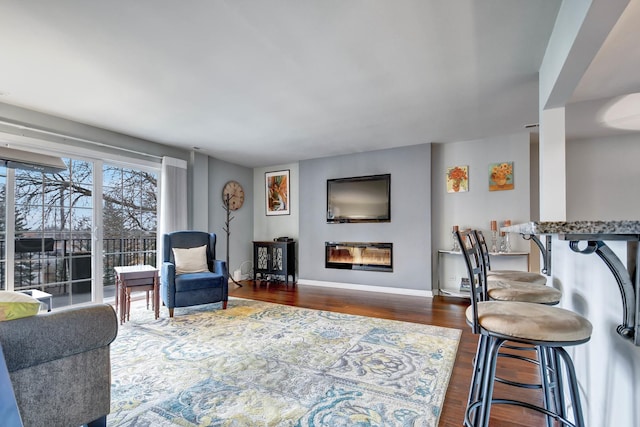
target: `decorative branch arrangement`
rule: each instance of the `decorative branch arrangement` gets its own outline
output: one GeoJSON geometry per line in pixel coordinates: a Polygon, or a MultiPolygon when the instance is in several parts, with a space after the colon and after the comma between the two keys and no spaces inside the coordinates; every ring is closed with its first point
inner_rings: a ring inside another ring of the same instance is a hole
{"type": "MultiPolygon", "coordinates": [[[[226,258],[227,268],[229,271],[230,265],[229,261],[230,233],[230,222],[235,218],[230,214],[231,210],[230,205],[230,200],[233,196],[227,193],[223,206],[226,212],[226,218],[225,225],[223,229],[226,233],[226,258]]],[[[234,279],[232,274],[228,274],[233,283],[240,287],[244,286],[239,283],[234,279]]]]}

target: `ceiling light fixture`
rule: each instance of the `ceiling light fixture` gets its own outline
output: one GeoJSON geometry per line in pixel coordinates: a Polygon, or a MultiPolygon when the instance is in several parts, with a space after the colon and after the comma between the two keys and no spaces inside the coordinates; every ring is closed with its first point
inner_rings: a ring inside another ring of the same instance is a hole
{"type": "Polygon", "coordinates": [[[608,105],[601,115],[601,123],[607,127],[630,130],[640,130],[640,93],[634,93],[612,99],[614,100],[608,105]]]}

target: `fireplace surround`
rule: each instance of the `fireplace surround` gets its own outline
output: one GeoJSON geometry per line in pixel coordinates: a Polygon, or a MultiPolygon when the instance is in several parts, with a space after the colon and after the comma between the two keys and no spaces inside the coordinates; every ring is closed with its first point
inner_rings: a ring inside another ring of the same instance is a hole
{"type": "Polygon", "coordinates": [[[344,269],[371,271],[393,272],[392,243],[364,242],[325,242],[325,268],[344,269]]]}

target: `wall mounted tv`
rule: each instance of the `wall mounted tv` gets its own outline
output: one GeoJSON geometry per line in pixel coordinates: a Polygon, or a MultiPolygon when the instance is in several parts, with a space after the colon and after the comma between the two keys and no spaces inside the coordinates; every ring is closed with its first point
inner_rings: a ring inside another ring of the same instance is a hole
{"type": "Polygon", "coordinates": [[[332,179],[327,180],[327,223],[333,223],[390,222],[391,211],[390,198],[390,174],[332,179]]]}

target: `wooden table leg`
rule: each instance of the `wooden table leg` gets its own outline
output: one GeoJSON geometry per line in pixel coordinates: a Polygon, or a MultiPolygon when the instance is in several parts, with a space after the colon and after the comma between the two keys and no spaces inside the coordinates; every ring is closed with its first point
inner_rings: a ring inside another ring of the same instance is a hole
{"type": "Polygon", "coordinates": [[[127,288],[125,285],[126,305],[126,313],[127,321],[130,321],[130,314],[131,294],[131,288],[127,288]]]}
{"type": "Polygon", "coordinates": [[[153,295],[153,300],[155,315],[155,319],[159,319],[159,284],[158,275],[157,272],[154,276],[153,295]]]}
{"type": "Polygon", "coordinates": [[[115,291],[115,309],[117,313],[119,312],[118,310],[119,296],[120,288],[119,284],[120,280],[118,275],[116,275],[116,280],[115,284],[116,288],[115,291]]]}
{"type": "Polygon", "coordinates": [[[126,317],[126,299],[125,295],[126,291],[126,285],[123,280],[120,280],[119,288],[120,300],[119,302],[120,306],[120,324],[124,324],[126,317]]]}

